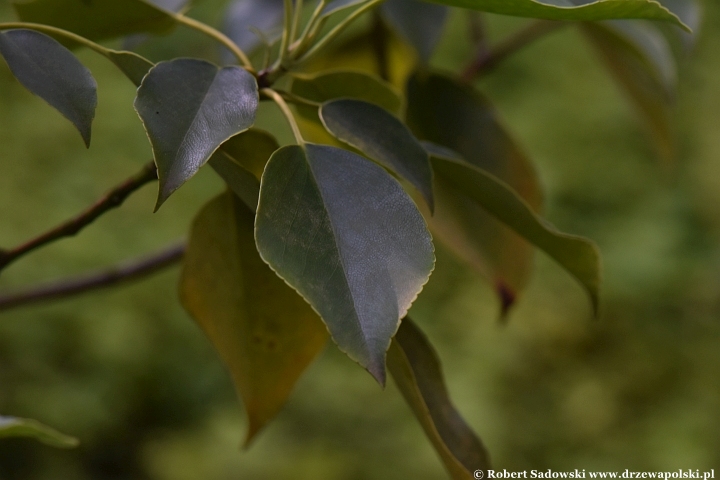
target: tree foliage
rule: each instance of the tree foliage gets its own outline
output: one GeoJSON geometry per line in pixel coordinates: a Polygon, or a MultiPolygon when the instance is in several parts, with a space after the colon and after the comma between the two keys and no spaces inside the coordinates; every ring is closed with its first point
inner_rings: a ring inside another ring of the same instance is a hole
{"type": "MultiPolygon", "coordinates": [[[[74,56],[73,49],[88,48],[107,58],[138,87],[134,105],[152,146],[155,168],[122,187],[123,198],[148,180],[160,179],[156,210],[208,163],[227,184],[227,190],[201,208],[192,226],[180,284],[180,300],[213,343],[230,372],[249,417],[248,443],[279,412],[303,372],[331,337],[336,345],[384,386],[387,367],[453,479],[467,479],[491,465],[483,444],[451,404],[438,360],[429,340],[406,315],[435,268],[433,235],[490,281],[497,292],[502,317],[508,315],[528,280],[536,247],[554,259],[587,290],[594,315],[599,309],[601,268],[599,252],[591,240],[559,231],[542,218],[543,195],[531,160],[508,132],[489,101],[471,83],[505,57],[544,33],[569,24],[579,27],[645,119],[662,158],[674,155],[669,108],[675,86],[675,59],[698,15],[694,0],[432,0],[321,0],[307,4],[300,0],[232,0],[227,9],[223,32],[187,16],[188,1],[132,0],[24,0],[13,3],[19,21],[0,24],[0,53],[20,83],[71,121],[89,147],[98,87],[89,70],[74,56]],[[427,66],[451,8],[540,19],[494,50],[480,37],[477,57],[459,74],[440,73],[427,66]],[[216,40],[228,56],[225,66],[197,58],[170,58],[156,64],[132,51],[111,49],[95,42],[139,33],[154,34],[182,25],[216,40]],[[290,126],[295,142],[283,146],[274,133],[254,128],[257,110],[262,102],[275,102],[290,126]],[[370,26],[350,29],[351,35],[341,36],[365,15],[374,19],[370,26]],[[369,67],[356,59],[369,56],[376,61],[369,67]]],[[[26,246],[0,251],[0,268],[59,237],[69,235],[123,200],[111,195],[101,206],[26,246]]],[[[31,435],[62,447],[75,442],[31,421],[2,420],[0,435],[31,435]]]]}

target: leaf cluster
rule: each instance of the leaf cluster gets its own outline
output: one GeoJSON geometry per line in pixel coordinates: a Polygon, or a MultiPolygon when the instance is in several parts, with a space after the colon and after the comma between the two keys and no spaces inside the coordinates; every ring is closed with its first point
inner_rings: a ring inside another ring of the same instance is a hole
{"type": "Polygon", "coordinates": [[[594,315],[598,315],[601,277],[600,254],[591,240],[558,231],[542,217],[543,196],[533,164],[502,123],[490,102],[470,81],[537,36],[571,24],[580,28],[646,120],[663,158],[673,157],[670,106],[676,80],[675,57],[692,43],[688,32],[699,16],[693,0],[432,0],[320,0],[306,6],[302,0],[234,0],[228,7],[223,32],[187,16],[188,1],[133,0],[32,0],[13,3],[19,21],[0,24],[0,53],[19,82],[71,121],[89,147],[98,87],[90,72],[71,50],[86,47],[109,59],[138,88],[134,105],[152,147],[159,186],[156,210],[207,164],[226,182],[227,190],[201,208],[192,226],[180,283],[180,301],[209,337],[230,371],[249,418],[248,443],[281,409],[297,380],[330,339],[384,386],[387,367],[453,479],[470,479],[474,470],[490,468],[486,449],[451,404],[437,357],[427,338],[406,315],[435,267],[434,240],[440,241],[493,283],[505,318],[529,279],[534,249],[541,249],[572,275],[588,293],[594,315]],[[428,64],[451,8],[540,19],[525,32],[493,49],[481,35],[477,40],[477,55],[462,74],[437,73],[428,64]],[[232,56],[223,67],[199,58],[171,58],[155,63],[129,50],[115,50],[96,42],[133,34],[158,34],[181,25],[212,38],[232,56]],[[294,135],[294,143],[281,146],[274,133],[254,128],[257,112],[266,103],[274,103],[284,115],[294,135]],[[366,14],[373,19],[369,29],[347,29],[366,14]]]}

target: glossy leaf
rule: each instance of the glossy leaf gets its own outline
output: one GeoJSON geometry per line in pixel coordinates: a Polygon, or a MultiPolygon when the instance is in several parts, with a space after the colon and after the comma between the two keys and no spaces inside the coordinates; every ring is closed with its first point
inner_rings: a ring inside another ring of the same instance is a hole
{"type": "Polygon", "coordinates": [[[405,318],[402,323],[388,353],[388,367],[400,391],[414,413],[426,434],[435,448],[453,480],[471,480],[475,471],[490,469],[489,455],[481,441],[463,419],[450,400],[437,354],[423,333],[409,318],[405,318]]]}
{"type": "Polygon", "coordinates": [[[141,0],[13,0],[13,6],[22,21],[45,24],[61,28],[93,40],[112,38],[139,32],[163,32],[176,24],[172,14],[148,2],[141,0]]]}
{"type": "MultiPolygon", "coordinates": [[[[543,204],[537,177],[531,164],[499,122],[493,110],[481,95],[469,86],[437,74],[425,75],[415,74],[408,83],[408,124],[418,137],[451,149],[473,165],[487,171],[507,184],[523,198],[534,212],[538,212],[543,204]]],[[[512,306],[518,294],[525,286],[531,273],[533,249],[530,244],[489,214],[474,201],[459,193],[442,177],[436,174],[434,187],[436,212],[428,221],[435,235],[443,241],[460,257],[492,282],[501,301],[503,315],[512,306]]]]}
{"type": "Polygon", "coordinates": [[[379,78],[363,72],[347,70],[339,70],[310,75],[297,75],[293,77],[291,88],[292,93],[304,99],[320,104],[333,99],[346,98],[361,100],[380,106],[396,115],[400,113],[402,102],[400,96],[391,85],[379,78]]]}
{"type": "Polygon", "coordinates": [[[584,238],[559,232],[535,214],[530,206],[505,183],[483,170],[461,160],[433,156],[433,166],[436,172],[457,192],[476,202],[497,219],[549,255],[577,279],[590,295],[594,314],[598,315],[599,305],[599,292],[601,280],[601,267],[599,250],[592,242],[584,238]]]}
{"type": "Polygon", "coordinates": [[[432,172],[428,154],[404,124],[398,119],[382,108],[359,100],[341,99],[324,103],[320,110],[320,116],[327,130],[340,140],[356,148],[408,181],[420,191],[432,211],[434,207],[432,187],[432,172]]]}
{"type": "Polygon", "coordinates": [[[81,64],[73,54],[54,39],[46,35],[32,30],[19,29],[0,32],[0,53],[5,59],[12,73],[24,87],[47,102],[73,123],[80,133],[86,145],[90,144],[92,123],[97,103],[97,84],[89,70],[81,64]]]}
{"type": "Polygon", "coordinates": [[[253,76],[240,67],[220,68],[206,61],[193,59],[177,59],[157,64],[145,77],[138,91],[135,107],[144,125],[152,145],[160,182],[160,190],[156,209],[178,188],[196,173],[222,143],[231,137],[251,127],[254,122],[259,99],[257,84],[253,76]]]}
{"type": "Polygon", "coordinates": [[[403,38],[415,47],[424,63],[428,62],[441,36],[447,17],[448,11],[447,7],[432,4],[417,0],[387,0],[381,7],[383,17],[398,33],[403,38]]]}
{"type": "Polygon", "coordinates": [[[107,56],[136,86],[140,86],[144,77],[152,68],[154,64],[145,58],[133,52],[125,51],[108,50],[107,56]]]}
{"type": "Polygon", "coordinates": [[[391,340],[405,314],[428,279],[434,265],[433,245],[422,216],[402,188],[385,170],[357,154],[333,147],[308,144],[304,148],[296,146],[284,147],[271,157],[263,175],[256,224],[256,240],[262,258],[307,300],[320,315],[340,349],[367,369],[382,385],[385,381],[385,356],[391,340]]]}
{"type": "Polygon", "coordinates": [[[284,7],[283,0],[235,0],[229,5],[225,15],[225,24],[224,29],[228,36],[242,49],[250,52],[261,44],[262,38],[257,32],[261,32],[269,42],[280,38],[284,7]]]}
{"type": "Polygon", "coordinates": [[[223,178],[232,191],[246,203],[254,212],[257,208],[260,185],[260,178],[270,156],[280,147],[274,137],[265,131],[252,129],[235,136],[225,142],[209,161],[214,170],[223,178]]]}
{"type": "Polygon", "coordinates": [[[0,439],[14,437],[29,437],[51,446],[59,448],[73,448],[78,446],[79,442],[76,438],[68,436],[35,420],[10,417],[0,416],[0,439]]]}
{"type": "Polygon", "coordinates": [[[676,84],[676,64],[669,45],[665,37],[654,26],[639,22],[621,21],[583,24],[583,30],[587,37],[598,51],[611,73],[638,109],[652,132],[661,156],[667,159],[673,156],[674,144],[671,123],[671,106],[676,84]]]}
{"type": "Polygon", "coordinates": [[[644,19],[664,21],[670,22],[689,30],[687,26],[682,23],[679,18],[654,0],[599,0],[595,1],[579,0],[546,0],[542,2],[538,0],[426,0],[435,3],[505,15],[555,20],[590,21],[617,19],[644,19]]]}
{"type": "Polygon", "coordinates": [[[258,255],[253,236],[253,213],[229,192],[214,199],[203,208],[194,222],[182,274],[180,291],[182,304],[204,330],[230,371],[238,392],[242,399],[249,418],[249,429],[246,443],[251,441],[258,431],[278,413],[286,401],[299,377],[322,349],[327,339],[327,331],[317,315],[303,299],[271,271],[258,255]]]}

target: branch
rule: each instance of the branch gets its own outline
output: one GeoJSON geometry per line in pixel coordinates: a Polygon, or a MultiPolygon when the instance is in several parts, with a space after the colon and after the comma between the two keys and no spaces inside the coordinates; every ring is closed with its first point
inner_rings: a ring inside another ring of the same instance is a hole
{"type": "Polygon", "coordinates": [[[150,257],[114,267],[108,270],[87,274],[82,276],[58,281],[14,293],[0,295],[0,313],[21,306],[53,300],[57,300],[143,278],[173,265],[181,260],[185,251],[185,244],[180,244],[171,247],[150,257]]]}
{"type": "Polygon", "coordinates": [[[0,271],[19,258],[41,247],[65,237],[73,236],[106,212],[120,206],[128,196],[146,184],[157,179],[157,171],[154,163],[150,161],[140,172],[109,192],[92,206],[77,216],[41,235],[23,244],[9,250],[0,250],[0,271]]]}
{"type": "Polygon", "coordinates": [[[471,81],[477,77],[486,74],[492,70],[501,62],[511,55],[532,43],[538,39],[568,24],[567,23],[546,20],[540,20],[533,23],[503,41],[494,48],[489,50],[481,43],[476,57],[466,68],[460,76],[466,81],[471,81]]]}

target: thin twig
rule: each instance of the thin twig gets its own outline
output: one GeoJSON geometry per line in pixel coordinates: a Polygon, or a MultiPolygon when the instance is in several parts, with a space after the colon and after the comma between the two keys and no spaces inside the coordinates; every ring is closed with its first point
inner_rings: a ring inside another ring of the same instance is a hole
{"type": "Polygon", "coordinates": [[[541,20],[532,23],[526,28],[512,35],[499,44],[494,48],[489,50],[483,45],[481,45],[475,59],[468,65],[461,75],[464,80],[470,81],[477,77],[488,73],[506,58],[542,37],[566,25],[566,23],[546,20],[541,20]]]}
{"type": "Polygon", "coordinates": [[[138,173],[110,191],[102,198],[89,208],[75,217],[40,235],[18,246],[8,250],[0,250],[0,271],[19,258],[41,247],[65,237],[73,236],[108,211],[118,207],[134,192],[146,184],[157,179],[157,171],[154,163],[150,162],[138,173]]]}
{"type": "Polygon", "coordinates": [[[296,63],[299,64],[305,63],[328,45],[359,17],[366,12],[378,6],[386,0],[371,0],[355,10],[332,29],[305,53],[297,59],[296,63]]]}
{"type": "Polygon", "coordinates": [[[34,287],[19,292],[0,295],[0,312],[26,305],[53,300],[59,300],[92,291],[143,278],[175,264],[181,260],[185,251],[185,244],[179,244],[171,247],[150,257],[117,266],[110,269],[34,287]]]}
{"type": "Polygon", "coordinates": [[[298,125],[291,110],[281,95],[277,92],[269,88],[265,88],[261,90],[261,94],[271,98],[278,106],[282,112],[291,128],[296,141],[298,145],[304,146],[306,143],[303,138],[298,125]]]}
{"type": "Polygon", "coordinates": [[[182,14],[175,14],[174,17],[176,21],[205,35],[217,41],[225,46],[239,61],[248,72],[255,74],[252,63],[242,49],[232,40],[223,33],[216,29],[204,23],[182,14]]]}

